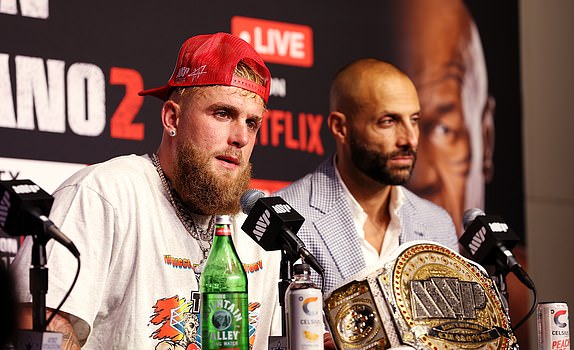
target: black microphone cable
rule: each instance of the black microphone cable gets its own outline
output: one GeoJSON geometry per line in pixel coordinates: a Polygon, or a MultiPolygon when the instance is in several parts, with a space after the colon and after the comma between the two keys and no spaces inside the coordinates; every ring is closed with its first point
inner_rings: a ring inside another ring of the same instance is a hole
{"type": "Polygon", "coordinates": [[[315,266],[313,269],[318,273],[321,279],[321,290],[323,294],[325,293],[326,283],[325,272],[324,268],[320,265],[316,259],[306,248],[302,248],[303,254],[304,256],[300,259],[304,261],[303,262],[308,264],[308,260],[306,259],[312,259],[314,262],[314,264],[310,266],[315,266]],[[308,253],[308,255],[304,254],[308,253]]]}
{"type": "Polygon", "coordinates": [[[530,309],[526,315],[514,326],[512,328],[514,332],[526,322],[532,315],[533,314],[538,303],[537,298],[537,293],[535,288],[529,288],[532,292],[533,296],[533,302],[530,309]]]}
{"type": "Polygon", "coordinates": [[[77,268],[75,276],[72,283],[70,287],[58,306],[53,311],[49,317],[46,322],[45,329],[47,330],[50,323],[56,315],[60,310],[63,305],[68,298],[72,291],[79,277],[80,270],[81,268],[81,264],[80,257],[76,255],[77,264],[77,268]]]}

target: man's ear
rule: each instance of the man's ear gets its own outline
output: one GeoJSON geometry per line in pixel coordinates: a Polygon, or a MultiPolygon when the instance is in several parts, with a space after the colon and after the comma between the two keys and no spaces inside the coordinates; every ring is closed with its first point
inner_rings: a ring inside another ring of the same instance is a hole
{"type": "Polygon", "coordinates": [[[180,105],[175,102],[171,100],[167,100],[169,101],[164,102],[162,109],[161,115],[162,119],[162,124],[165,132],[169,134],[171,130],[177,131],[179,121],[179,117],[181,113],[181,109],[180,105]]]}
{"type": "Polygon", "coordinates": [[[493,158],[495,143],[495,128],[494,124],[495,102],[495,97],[489,96],[487,100],[483,111],[482,120],[483,155],[483,173],[486,184],[490,182],[494,174],[494,169],[493,158]]]}
{"type": "Polygon", "coordinates": [[[338,143],[342,144],[346,142],[348,132],[347,117],[344,113],[334,111],[329,114],[328,119],[328,126],[330,131],[337,142],[338,143]]]}

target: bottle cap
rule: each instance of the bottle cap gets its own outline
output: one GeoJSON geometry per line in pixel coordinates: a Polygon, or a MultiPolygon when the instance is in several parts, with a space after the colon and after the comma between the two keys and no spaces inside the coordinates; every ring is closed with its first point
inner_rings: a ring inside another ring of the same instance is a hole
{"type": "Polygon", "coordinates": [[[294,274],[301,274],[310,273],[310,267],[308,264],[304,263],[299,263],[301,264],[295,264],[293,268],[294,268],[294,274]]]}
{"type": "Polygon", "coordinates": [[[226,215],[217,215],[215,219],[215,223],[218,224],[228,224],[228,225],[232,224],[231,217],[232,216],[226,215]]]}

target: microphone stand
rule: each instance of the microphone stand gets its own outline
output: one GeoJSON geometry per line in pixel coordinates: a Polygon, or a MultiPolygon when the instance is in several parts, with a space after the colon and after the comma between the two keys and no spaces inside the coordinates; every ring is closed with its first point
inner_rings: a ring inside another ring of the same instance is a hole
{"type": "Polygon", "coordinates": [[[495,275],[491,276],[491,278],[495,283],[497,286],[502,297],[502,301],[507,314],[509,314],[508,296],[507,283],[506,285],[505,275],[502,273],[496,273],[495,275]]]}
{"type": "Polygon", "coordinates": [[[497,261],[494,268],[494,272],[490,274],[491,278],[495,284],[501,296],[503,305],[508,316],[509,314],[509,303],[508,298],[509,298],[506,280],[506,277],[509,272],[507,268],[497,261]]]}
{"type": "Polygon", "coordinates": [[[33,326],[32,330],[19,330],[17,338],[16,350],[35,349],[45,350],[43,349],[60,350],[62,345],[63,333],[46,331],[47,324],[46,319],[46,296],[48,289],[48,274],[46,248],[46,244],[49,238],[44,235],[33,235],[33,241],[30,273],[29,278],[29,287],[32,298],[32,310],[33,326]]]}
{"type": "Polygon", "coordinates": [[[279,303],[281,307],[282,317],[282,335],[285,336],[287,335],[286,326],[286,320],[285,297],[286,291],[292,281],[293,265],[291,261],[285,251],[286,250],[281,250],[280,276],[280,280],[278,284],[279,292],[279,303]]]}
{"type": "MultiPolygon", "coordinates": [[[[494,273],[490,275],[491,280],[493,280],[499,291],[501,298],[502,303],[507,316],[510,318],[509,302],[509,298],[506,280],[506,277],[509,272],[509,269],[501,264],[497,261],[494,269],[494,273]]],[[[510,348],[512,350],[519,350],[521,346],[517,343],[510,348]]]]}
{"type": "Polygon", "coordinates": [[[44,237],[37,235],[33,235],[32,258],[32,266],[30,269],[30,291],[32,296],[33,318],[33,330],[39,332],[44,332],[46,325],[46,296],[48,289],[48,269],[45,267],[47,263],[46,248],[46,241],[44,237]]]}
{"type": "Polygon", "coordinates": [[[287,324],[286,315],[285,294],[292,280],[293,263],[291,257],[294,256],[286,251],[287,247],[281,250],[280,275],[280,280],[278,283],[278,292],[279,302],[281,309],[281,336],[269,336],[268,349],[287,349],[287,329],[286,331],[287,324]]]}

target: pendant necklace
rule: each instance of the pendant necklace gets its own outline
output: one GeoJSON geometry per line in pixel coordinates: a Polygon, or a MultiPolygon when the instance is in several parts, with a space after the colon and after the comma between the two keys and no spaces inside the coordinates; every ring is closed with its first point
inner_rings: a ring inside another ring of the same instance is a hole
{"type": "Polygon", "coordinates": [[[192,214],[172,188],[164,173],[160,163],[158,155],[156,153],[152,153],[150,157],[159,175],[163,188],[167,192],[169,201],[175,210],[177,216],[190,235],[192,237],[197,241],[202,253],[202,257],[198,265],[193,268],[196,274],[198,280],[211,249],[215,225],[214,226],[215,216],[210,216],[209,223],[206,229],[197,225],[192,214]]]}

